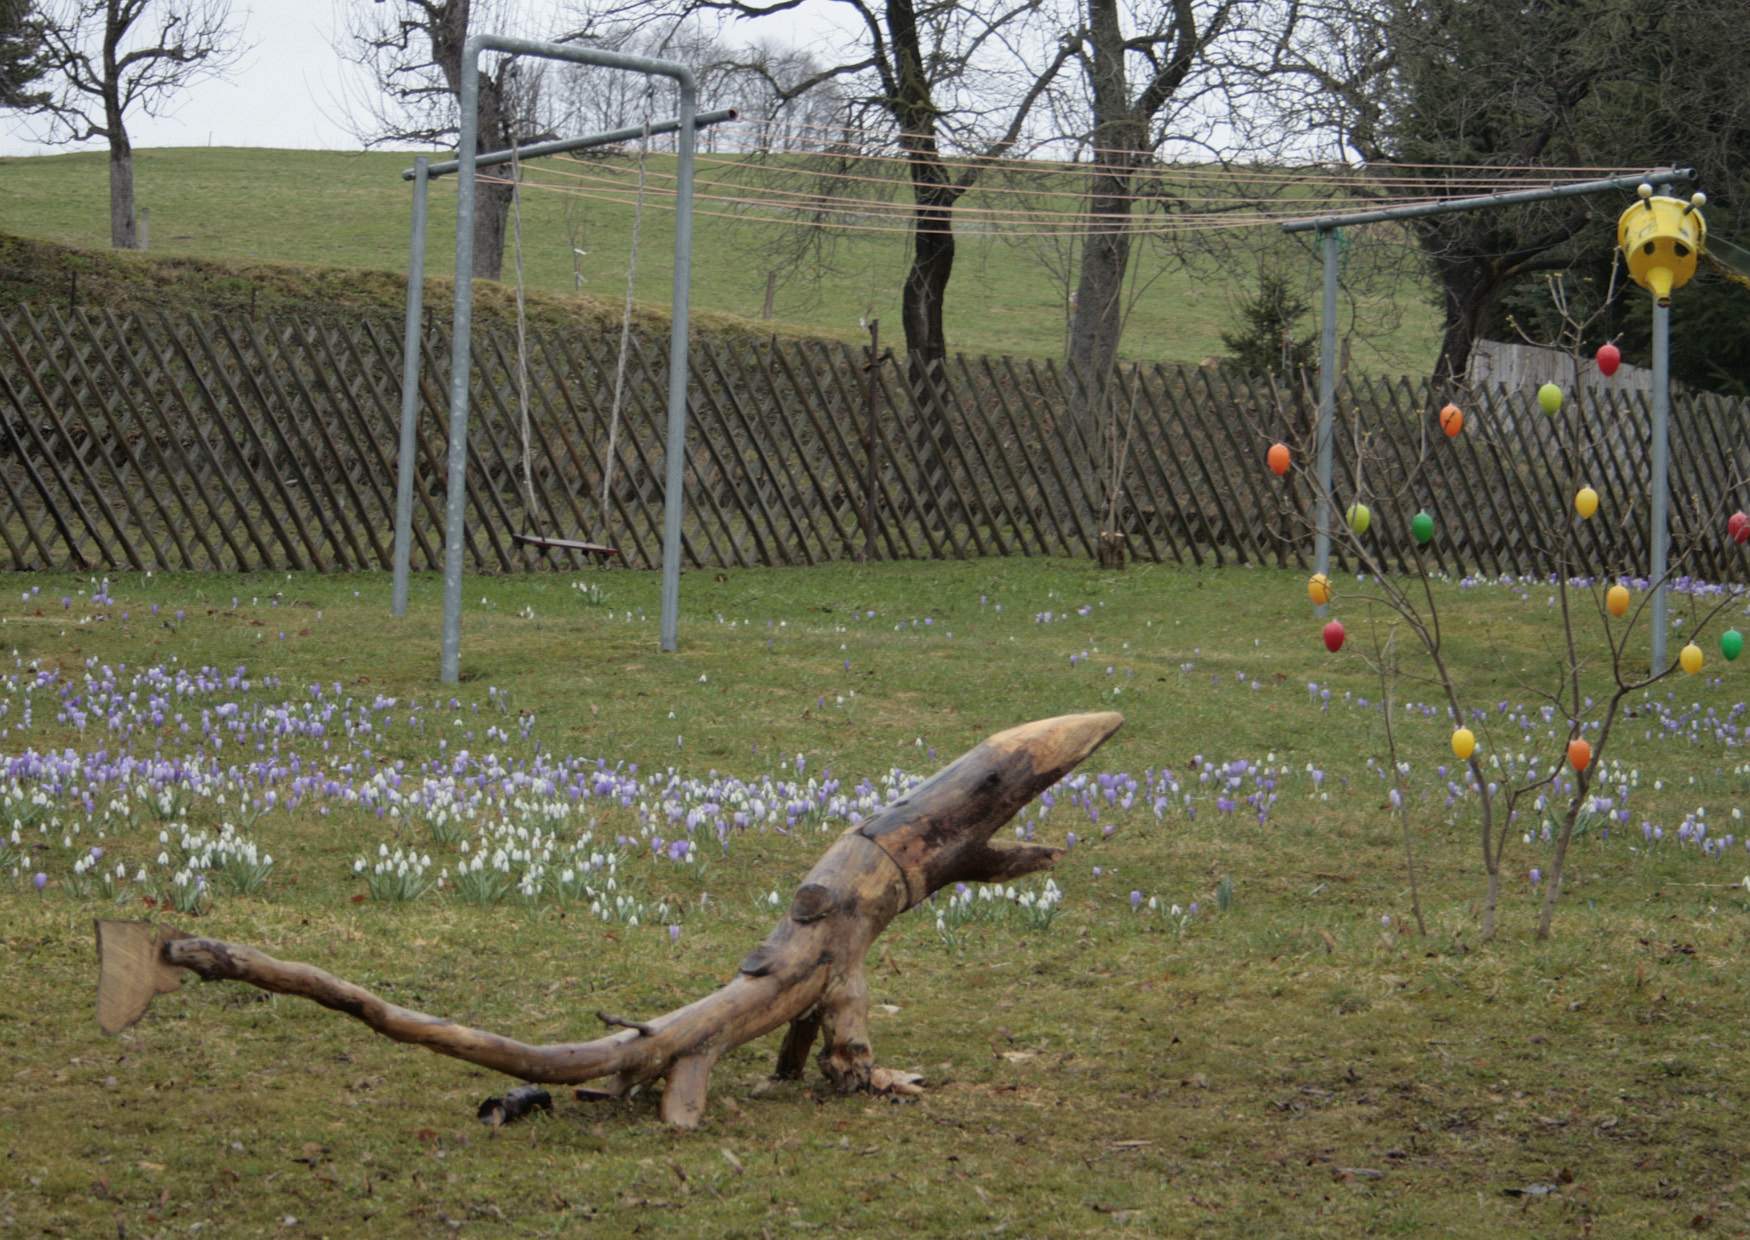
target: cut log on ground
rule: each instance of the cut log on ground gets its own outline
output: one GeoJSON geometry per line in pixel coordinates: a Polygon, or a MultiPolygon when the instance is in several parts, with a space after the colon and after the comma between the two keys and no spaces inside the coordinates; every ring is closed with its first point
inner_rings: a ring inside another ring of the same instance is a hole
{"type": "Polygon", "coordinates": [[[1020,726],[991,737],[875,816],[840,836],[806,876],[782,921],[721,989],[673,1012],[644,1021],[597,1015],[619,1031],[587,1042],[531,1045],[401,1007],[308,964],[280,961],[257,950],[142,922],[98,921],[98,1020],[105,1033],[117,1033],[139,1020],[154,996],[177,989],[184,969],[206,980],[237,980],[277,993],[300,996],[356,1018],[390,1039],[423,1046],[530,1082],[597,1085],[579,1096],[617,1098],[636,1085],[664,1079],[660,1116],[675,1127],[695,1128],[704,1109],[709,1072],[721,1054],[788,1023],[775,1068],[778,1077],[800,1077],[813,1042],[823,1041],[817,1062],[834,1090],[913,1092],[917,1078],[875,1066],[868,1030],[869,993],[864,962],[871,943],[895,916],[956,882],[1003,882],[1052,866],[1064,850],[1032,845],[995,847],[989,839],[1027,803],[1081,762],[1120,727],[1122,715],[1100,713],[1057,717],[1020,726]]]}

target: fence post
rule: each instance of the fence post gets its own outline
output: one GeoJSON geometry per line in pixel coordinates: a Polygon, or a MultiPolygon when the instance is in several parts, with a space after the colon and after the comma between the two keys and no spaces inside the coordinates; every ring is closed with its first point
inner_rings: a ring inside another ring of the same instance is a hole
{"type": "Polygon", "coordinates": [[[877,502],[879,437],[877,423],[878,370],[883,358],[879,350],[879,319],[871,319],[868,325],[870,340],[866,365],[864,445],[866,468],[862,515],[865,543],[859,562],[866,562],[876,557],[875,507],[877,502]]]}

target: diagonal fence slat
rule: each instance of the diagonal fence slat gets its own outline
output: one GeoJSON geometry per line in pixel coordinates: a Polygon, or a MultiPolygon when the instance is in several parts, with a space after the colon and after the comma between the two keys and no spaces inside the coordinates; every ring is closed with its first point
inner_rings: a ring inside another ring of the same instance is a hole
{"type": "MultiPolygon", "coordinates": [[[[847,343],[710,338],[693,349],[682,535],[685,562],[698,568],[812,564],[855,557],[1096,556],[1103,539],[1121,538],[1133,559],[1194,564],[1307,565],[1315,506],[1304,469],[1280,481],[1262,471],[1263,446],[1280,439],[1310,460],[1313,375],[1281,382],[1177,365],[1125,366],[1101,378],[1072,363],[957,356],[925,370],[847,343]]],[[[132,315],[41,306],[0,311],[0,550],[11,569],[384,569],[390,566],[403,344],[387,320],[338,324],[295,317],[132,315]]],[[[1641,577],[1649,571],[1650,409],[1642,394],[1594,392],[1551,420],[1520,391],[1481,389],[1451,394],[1468,411],[1465,433],[1447,440],[1433,412],[1449,397],[1421,381],[1345,378],[1338,384],[1337,511],[1358,496],[1374,508],[1374,551],[1394,571],[1424,562],[1450,575],[1547,575],[1559,569],[1641,577]],[[1605,506],[1591,522],[1574,516],[1572,489],[1596,487],[1605,506]],[[1418,548],[1408,520],[1424,507],[1437,516],[1435,544],[1418,548]]],[[[476,336],[465,550],[470,571],[579,570],[590,563],[580,552],[529,550],[510,538],[526,527],[615,543],[633,568],[660,564],[666,464],[666,340],[635,336],[612,462],[608,454],[616,344],[611,338],[530,336],[523,359],[512,334],[483,324],[476,336]],[[526,364],[529,396],[526,431],[517,377],[526,364]]],[[[1750,579],[1750,560],[1723,539],[1723,515],[1750,500],[1750,400],[1676,392],[1671,403],[1671,556],[1679,571],[1720,581],[1750,579]]],[[[413,537],[416,567],[442,567],[449,343],[441,326],[420,333],[413,537]]]]}

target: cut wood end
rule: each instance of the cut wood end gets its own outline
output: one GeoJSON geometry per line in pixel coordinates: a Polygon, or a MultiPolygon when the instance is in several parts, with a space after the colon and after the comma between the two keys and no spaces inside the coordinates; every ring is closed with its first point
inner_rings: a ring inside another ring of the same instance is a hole
{"type": "Polygon", "coordinates": [[[162,953],[164,943],[187,936],[171,928],[138,921],[97,920],[95,924],[100,968],[97,999],[97,1019],[105,1034],[116,1035],[138,1021],[156,995],[179,989],[182,970],[165,962],[162,953]]]}
{"type": "Polygon", "coordinates": [[[986,744],[1006,750],[1025,749],[1033,758],[1037,770],[1067,770],[1079,764],[1117,731],[1125,719],[1119,712],[1093,712],[1055,717],[1013,727],[990,737],[986,744]]]}

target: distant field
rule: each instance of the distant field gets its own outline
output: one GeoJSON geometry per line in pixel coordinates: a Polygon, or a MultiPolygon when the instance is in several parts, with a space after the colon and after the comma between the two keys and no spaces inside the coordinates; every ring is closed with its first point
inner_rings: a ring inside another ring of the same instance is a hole
{"type": "MultiPolygon", "coordinates": [[[[137,151],[139,205],[150,209],[152,254],[242,264],[296,264],[398,273],[406,271],[409,191],[397,174],[412,162],[408,154],[200,148],[137,151]]],[[[899,293],[909,246],[900,232],[840,232],[818,266],[777,253],[789,228],[735,218],[733,206],[700,204],[693,302],[697,310],[759,319],[769,271],[780,272],[772,328],[862,340],[859,318],[873,314],[897,341],[899,293]]],[[[1317,269],[1303,243],[1266,229],[1239,233],[1227,257],[1176,254],[1139,245],[1138,288],[1122,352],[1131,359],[1194,363],[1222,352],[1220,333],[1234,323],[1236,298],[1255,285],[1258,258],[1267,254],[1306,274],[1309,294],[1317,269]]],[[[947,313],[950,348],[968,352],[1058,357],[1063,350],[1065,289],[1052,274],[1054,239],[994,238],[963,227],[947,313]]],[[[632,219],[630,206],[546,190],[525,194],[525,258],[529,287],[563,296],[573,292],[573,247],[585,249],[583,292],[613,305],[623,293],[632,219]]],[[[0,160],[0,233],[80,247],[103,247],[107,240],[107,161],[102,152],[0,160]]],[[[1438,339],[1436,312],[1415,281],[1413,258],[1387,235],[1358,241],[1373,269],[1386,271],[1378,288],[1357,290],[1346,321],[1355,367],[1380,374],[1420,373],[1432,362],[1438,339]]],[[[673,213],[653,206],[644,213],[636,296],[652,310],[666,309],[672,277],[673,213]]],[[[454,180],[440,181],[433,192],[428,271],[434,278],[453,275],[454,180]]],[[[749,180],[747,171],[716,164],[701,169],[701,188],[729,194],[749,180]]],[[[994,190],[968,196],[968,206],[1014,208],[1014,195],[994,190]]],[[[1073,194],[1033,200],[1046,210],[1074,211],[1073,194]]],[[[672,158],[651,160],[652,185],[672,173],[672,158]]],[[[571,167],[532,170],[549,183],[562,180],[571,167]]],[[[629,169],[593,173],[625,180],[629,169]]],[[[904,188],[873,186],[876,196],[904,188]]]]}

